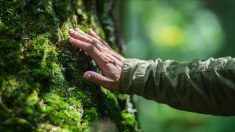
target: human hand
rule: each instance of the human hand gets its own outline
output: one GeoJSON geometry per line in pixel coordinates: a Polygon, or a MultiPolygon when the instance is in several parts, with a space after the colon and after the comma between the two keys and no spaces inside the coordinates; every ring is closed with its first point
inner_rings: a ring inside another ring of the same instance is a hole
{"type": "Polygon", "coordinates": [[[86,52],[95,62],[100,69],[101,70],[101,74],[98,73],[93,71],[86,71],[83,76],[86,79],[98,85],[101,85],[108,89],[112,91],[118,91],[118,87],[122,68],[123,63],[125,58],[120,55],[111,49],[107,43],[105,41],[101,40],[99,36],[91,29],[88,30],[88,33],[84,33],[83,31],[78,28],[74,29],[76,30],[70,29],[69,30],[69,34],[71,37],[69,40],[70,43],[86,52]]]}

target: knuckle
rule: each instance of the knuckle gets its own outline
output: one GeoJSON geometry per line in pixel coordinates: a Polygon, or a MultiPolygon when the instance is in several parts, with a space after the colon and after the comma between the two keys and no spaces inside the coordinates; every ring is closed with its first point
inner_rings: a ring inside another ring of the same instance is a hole
{"type": "Polygon", "coordinates": [[[95,73],[92,78],[94,78],[92,79],[96,81],[98,78],[98,77],[95,73]]]}
{"type": "Polygon", "coordinates": [[[101,42],[96,39],[92,39],[92,42],[91,43],[96,47],[101,50],[102,46],[103,47],[101,42]]]}
{"type": "Polygon", "coordinates": [[[98,45],[98,41],[94,39],[92,39],[92,44],[97,45],[98,45]]]}
{"type": "Polygon", "coordinates": [[[94,46],[93,45],[90,45],[86,46],[86,51],[89,52],[93,51],[94,50],[94,46]]]}

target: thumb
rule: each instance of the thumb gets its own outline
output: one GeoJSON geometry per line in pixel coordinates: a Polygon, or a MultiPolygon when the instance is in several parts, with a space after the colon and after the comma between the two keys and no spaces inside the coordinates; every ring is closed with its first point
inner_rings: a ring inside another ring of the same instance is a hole
{"type": "Polygon", "coordinates": [[[110,89],[111,83],[114,81],[110,79],[106,77],[105,77],[102,75],[92,71],[88,71],[84,73],[83,77],[87,80],[92,82],[98,85],[101,85],[109,89],[110,89]]]}

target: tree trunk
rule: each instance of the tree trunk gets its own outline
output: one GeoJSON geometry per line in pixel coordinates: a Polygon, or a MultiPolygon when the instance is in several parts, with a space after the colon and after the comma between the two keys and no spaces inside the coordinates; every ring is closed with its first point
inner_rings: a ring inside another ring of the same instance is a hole
{"type": "Polygon", "coordinates": [[[68,29],[78,27],[84,30],[90,27],[94,29],[110,43],[112,47],[118,50],[121,46],[117,32],[113,14],[113,0],[0,0],[0,97],[0,131],[97,131],[135,131],[136,121],[131,109],[131,104],[127,95],[113,94],[106,90],[84,80],[82,76],[86,70],[97,70],[89,57],[83,52],[68,43],[68,29]]]}

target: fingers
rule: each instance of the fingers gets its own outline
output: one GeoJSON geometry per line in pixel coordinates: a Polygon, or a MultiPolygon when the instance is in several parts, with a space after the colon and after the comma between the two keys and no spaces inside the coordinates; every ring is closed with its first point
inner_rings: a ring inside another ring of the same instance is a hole
{"type": "Polygon", "coordinates": [[[88,34],[101,42],[101,44],[105,46],[110,49],[112,48],[103,40],[96,34],[94,30],[90,29],[88,29],[88,34]]]}
{"type": "Polygon", "coordinates": [[[95,60],[95,62],[101,65],[101,64],[105,64],[113,61],[110,61],[110,57],[109,56],[107,60],[106,58],[108,57],[101,57],[102,51],[103,53],[106,52],[111,54],[114,56],[112,60],[123,60],[121,56],[112,50],[106,42],[100,39],[100,37],[91,29],[88,30],[88,34],[84,33],[83,31],[78,28],[76,28],[76,31],[71,29],[69,29],[69,33],[71,37],[69,41],[74,45],[79,48],[83,50],[88,53],[89,56],[95,60]]]}
{"type": "Polygon", "coordinates": [[[98,85],[100,85],[105,86],[103,87],[110,89],[111,91],[111,85],[113,84],[113,80],[109,79],[109,78],[102,76],[102,75],[92,71],[88,71],[84,73],[83,77],[87,80],[92,82],[98,85]]]}
{"type": "Polygon", "coordinates": [[[75,38],[70,38],[69,41],[70,43],[79,48],[83,50],[86,50],[87,48],[90,44],[82,41],[81,40],[73,39],[75,38]]]}
{"type": "Polygon", "coordinates": [[[71,29],[69,29],[69,32],[70,36],[76,39],[89,43],[93,43],[93,40],[85,35],[85,34],[80,33],[75,31],[71,29]]]}
{"type": "Polygon", "coordinates": [[[97,62],[99,66],[99,64],[107,63],[107,61],[106,61],[102,58],[100,53],[101,53],[99,49],[92,44],[76,39],[72,38],[70,38],[69,41],[70,43],[86,52],[87,52],[90,57],[95,60],[96,64],[97,62]]]}
{"type": "Polygon", "coordinates": [[[79,48],[83,50],[89,54],[89,56],[96,60],[98,55],[100,51],[97,49],[92,45],[83,41],[77,39],[71,38],[69,40],[70,43],[79,48]]]}
{"type": "Polygon", "coordinates": [[[88,34],[93,37],[99,40],[101,39],[92,29],[88,29],[88,34]]]}
{"type": "MultiPolygon", "coordinates": [[[[86,36],[91,39],[96,39],[94,40],[99,41],[100,37],[91,29],[88,29],[88,33],[87,34],[80,29],[79,28],[75,28],[75,32],[76,31],[81,34],[86,36]]],[[[94,42],[94,41],[93,40],[93,42],[94,42]]]]}
{"type": "Polygon", "coordinates": [[[125,59],[119,54],[112,50],[112,49],[108,43],[107,43],[98,36],[92,29],[88,29],[88,34],[100,40],[102,44],[106,47],[107,47],[106,51],[107,49],[109,53],[111,50],[111,55],[112,53],[115,57],[116,58],[122,61],[125,59]]]}
{"type": "Polygon", "coordinates": [[[80,29],[79,28],[75,28],[76,31],[82,34],[87,34],[84,32],[80,29]]]}

